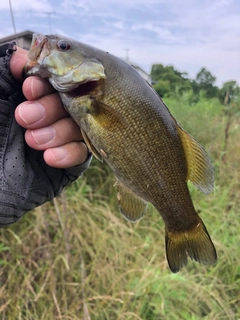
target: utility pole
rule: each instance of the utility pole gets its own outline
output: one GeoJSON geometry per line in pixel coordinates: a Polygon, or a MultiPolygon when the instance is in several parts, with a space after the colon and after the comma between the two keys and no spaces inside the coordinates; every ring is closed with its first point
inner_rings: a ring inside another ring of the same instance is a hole
{"type": "MultiPolygon", "coordinates": [[[[9,4],[11,17],[13,27],[14,31],[15,36],[16,34],[16,30],[14,18],[13,13],[12,7],[11,0],[9,0],[9,4]]],[[[17,43],[17,38],[16,41],[17,43]]]]}
{"type": "Polygon", "coordinates": [[[53,11],[51,12],[42,12],[48,16],[48,20],[49,30],[49,34],[52,34],[51,17],[51,15],[55,14],[55,12],[53,11]]]}

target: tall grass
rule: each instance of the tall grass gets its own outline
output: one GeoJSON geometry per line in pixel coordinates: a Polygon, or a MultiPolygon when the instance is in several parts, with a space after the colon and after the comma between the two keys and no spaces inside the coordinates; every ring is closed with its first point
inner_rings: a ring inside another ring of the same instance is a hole
{"type": "Polygon", "coordinates": [[[165,101],[179,123],[203,144],[213,161],[216,175],[215,190],[211,195],[205,196],[189,184],[195,206],[204,221],[215,244],[218,254],[218,265],[209,267],[190,262],[180,273],[172,274],[168,268],[165,256],[164,227],[161,217],[151,205],[145,217],[135,224],[128,223],[118,212],[112,174],[108,168],[94,160],[86,174],[69,188],[56,200],[26,214],[22,220],[10,227],[0,230],[0,319],[46,320],[50,319],[119,320],[176,320],[180,319],[235,320],[240,319],[240,195],[239,189],[240,175],[239,129],[240,121],[238,117],[234,118],[229,131],[229,141],[223,162],[222,156],[225,127],[227,119],[217,101],[207,101],[203,96],[197,104],[189,105],[189,97],[184,95],[182,99],[165,101]]]}

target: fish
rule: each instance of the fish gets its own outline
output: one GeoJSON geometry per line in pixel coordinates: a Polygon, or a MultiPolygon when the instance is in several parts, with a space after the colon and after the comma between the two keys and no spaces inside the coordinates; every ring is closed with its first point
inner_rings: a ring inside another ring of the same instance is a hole
{"type": "Polygon", "coordinates": [[[188,258],[206,265],[215,265],[217,261],[217,255],[215,247],[203,222],[195,210],[188,187],[188,180],[206,195],[212,192],[214,183],[213,167],[208,155],[200,143],[184,130],[178,123],[160,97],[149,83],[131,66],[119,58],[105,51],[60,35],[46,35],[34,34],[25,70],[26,76],[36,75],[48,79],[51,84],[57,91],[66,110],[79,126],[86,144],[94,156],[102,162],[106,162],[116,176],[117,198],[121,214],[129,221],[134,222],[143,217],[147,210],[148,203],[152,204],[157,210],[163,219],[165,227],[165,242],[166,256],[170,270],[175,273],[187,264],[188,258]]]}

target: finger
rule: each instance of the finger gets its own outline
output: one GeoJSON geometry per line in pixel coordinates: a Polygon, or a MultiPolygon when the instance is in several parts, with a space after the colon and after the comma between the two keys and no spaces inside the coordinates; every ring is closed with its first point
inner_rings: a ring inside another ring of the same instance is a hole
{"type": "Polygon", "coordinates": [[[35,101],[26,101],[22,103],[16,108],[15,113],[15,117],[18,124],[27,129],[35,129],[43,127],[48,126],[62,118],[69,116],[67,112],[64,108],[58,94],[54,93],[43,97],[35,101]]]}
{"type": "Polygon", "coordinates": [[[82,164],[86,161],[88,155],[88,151],[86,145],[82,142],[72,142],[57,148],[53,148],[47,149],[44,153],[44,159],[46,163],[50,166],[58,168],[67,168],[82,164]]]}
{"type": "Polygon", "coordinates": [[[55,92],[55,90],[47,80],[34,76],[32,76],[28,78],[23,82],[23,88],[22,86],[23,93],[27,100],[35,100],[41,98],[41,97],[55,92]]]}
{"type": "Polygon", "coordinates": [[[25,50],[19,47],[17,47],[17,51],[12,54],[10,61],[10,69],[12,74],[17,80],[21,82],[23,81],[22,72],[27,60],[27,56],[28,52],[25,50]]]}
{"type": "Polygon", "coordinates": [[[33,130],[27,130],[25,134],[25,139],[28,145],[33,148],[37,150],[45,150],[49,148],[53,148],[61,146],[73,141],[79,141],[83,139],[81,134],[80,129],[76,123],[70,118],[65,118],[56,122],[50,126],[45,127],[33,130]]]}

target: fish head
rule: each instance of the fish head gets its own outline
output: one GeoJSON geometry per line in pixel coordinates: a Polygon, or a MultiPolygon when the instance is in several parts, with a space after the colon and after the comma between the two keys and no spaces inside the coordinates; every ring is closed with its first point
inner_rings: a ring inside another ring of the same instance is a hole
{"type": "Polygon", "coordinates": [[[104,66],[94,57],[89,56],[84,47],[80,45],[81,44],[68,38],[56,35],[46,35],[34,34],[30,50],[28,54],[28,60],[25,67],[25,76],[37,75],[43,78],[48,78],[50,82],[57,91],[62,92],[68,92],[73,90],[82,84],[95,81],[98,81],[105,78],[104,66]]]}

